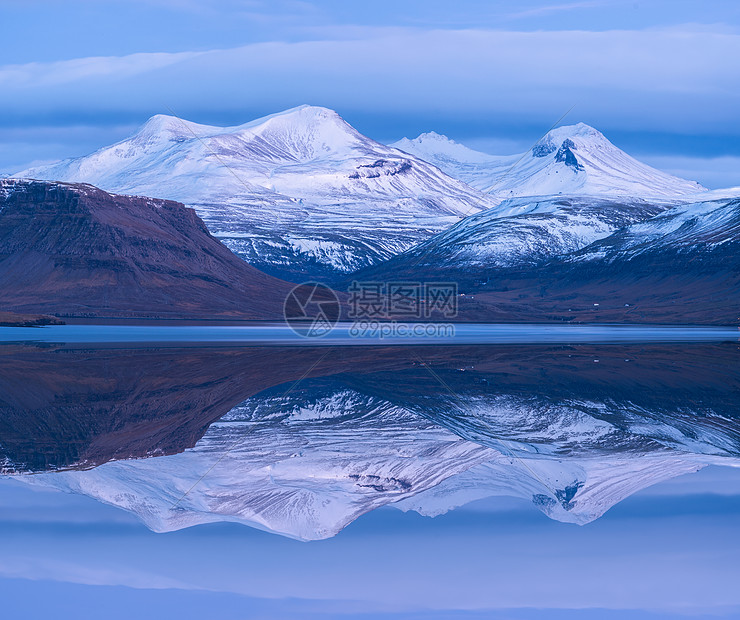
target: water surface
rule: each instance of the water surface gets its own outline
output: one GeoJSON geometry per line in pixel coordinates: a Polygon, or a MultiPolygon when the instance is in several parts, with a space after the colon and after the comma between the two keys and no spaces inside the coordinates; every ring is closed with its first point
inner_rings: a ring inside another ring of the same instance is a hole
{"type": "Polygon", "coordinates": [[[1,588],[32,577],[36,595],[62,590],[62,597],[95,598],[95,588],[113,588],[113,598],[157,588],[148,600],[154,608],[199,591],[192,608],[208,615],[198,600],[225,617],[235,609],[271,617],[353,617],[363,611],[378,617],[553,617],[557,610],[608,609],[618,616],[636,617],[624,604],[672,615],[689,611],[731,616],[740,608],[736,592],[740,490],[740,353],[735,330],[541,326],[472,326],[464,337],[483,334],[498,346],[456,340],[454,345],[362,346],[348,337],[338,346],[305,338],[298,347],[261,336],[275,327],[247,328],[135,327],[64,326],[24,331],[54,335],[35,342],[0,345],[0,507],[3,516],[1,588]],[[152,342],[134,344],[137,338],[157,332],[152,342]]]}
{"type": "MultiPolygon", "coordinates": [[[[540,343],[697,342],[740,341],[740,332],[737,327],[689,326],[508,324],[488,324],[466,323],[451,324],[449,329],[430,329],[431,335],[403,335],[404,330],[395,325],[391,334],[391,324],[369,324],[360,326],[350,323],[339,323],[327,335],[320,337],[307,337],[297,333],[284,324],[271,324],[244,326],[102,325],[68,325],[25,328],[0,327],[0,342],[91,343],[168,343],[175,342],[326,346],[371,344],[380,346],[390,344],[426,344],[441,345],[464,344],[540,343]]],[[[402,324],[409,333],[414,324],[402,324]]]]}

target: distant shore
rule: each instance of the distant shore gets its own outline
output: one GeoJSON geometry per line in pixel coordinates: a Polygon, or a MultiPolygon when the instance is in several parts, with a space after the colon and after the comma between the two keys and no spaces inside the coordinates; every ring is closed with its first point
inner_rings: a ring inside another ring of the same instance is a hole
{"type": "Polygon", "coordinates": [[[53,316],[38,314],[20,314],[0,311],[0,327],[33,327],[49,325],[65,325],[65,321],[53,316]]]}

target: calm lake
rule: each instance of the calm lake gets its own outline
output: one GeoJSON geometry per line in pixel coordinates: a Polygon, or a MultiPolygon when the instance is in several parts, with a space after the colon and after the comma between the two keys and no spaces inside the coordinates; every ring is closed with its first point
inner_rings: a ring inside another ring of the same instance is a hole
{"type": "Polygon", "coordinates": [[[325,338],[305,338],[281,327],[71,326],[0,330],[0,576],[0,588],[27,602],[7,617],[34,617],[36,601],[56,596],[63,614],[106,597],[106,618],[119,618],[114,601],[123,599],[165,616],[177,601],[178,617],[441,618],[541,618],[618,617],[733,616],[740,608],[736,584],[740,576],[740,346],[735,328],[460,325],[449,339],[353,338],[342,325],[325,338]]]}

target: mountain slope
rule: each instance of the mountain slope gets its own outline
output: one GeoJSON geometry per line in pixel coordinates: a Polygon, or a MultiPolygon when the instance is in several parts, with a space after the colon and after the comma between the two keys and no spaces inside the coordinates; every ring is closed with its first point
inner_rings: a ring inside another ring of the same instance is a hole
{"type": "Polygon", "coordinates": [[[486,191],[502,201],[497,207],[468,217],[439,234],[381,265],[361,272],[357,277],[371,279],[398,269],[409,275],[413,265],[420,270],[431,270],[439,277],[467,283],[483,283],[507,277],[507,273],[494,270],[539,266],[557,258],[578,251],[626,226],[649,220],[662,212],[702,195],[703,188],[697,184],[670,176],[636,161],[610,143],[601,133],[586,125],[581,123],[552,130],[526,154],[508,157],[497,157],[474,151],[436,134],[424,134],[415,140],[402,140],[394,145],[429,160],[448,172],[486,191]]]}
{"type": "Polygon", "coordinates": [[[465,271],[469,269],[540,265],[553,257],[577,251],[627,225],[646,220],[673,206],[673,203],[624,198],[576,197],[558,197],[507,199],[494,209],[469,216],[450,228],[385,263],[362,272],[368,274],[390,268],[397,264],[415,264],[419,269],[434,268],[465,271]]]}
{"type": "Polygon", "coordinates": [[[235,127],[224,128],[200,125],[161,115],[151,118],[134,136],[84,157],[24,171],[17,176],[94,184],[106,190],[178,200],[194,207],[214,235],[255,265],[278,273],[345,272],[382,260],[443,229],[464,215],[495,204],[494,200],[417,158],[364,137],[333,111],[323,108],[303,106],[235,127]]]}
{"type": "Polygon", "coordinates": [[[194,211],[174,202],[109,194],[92,186],[5,179],[0,181],[0,304],[4,309],[17,312],[93,317],[277,318],[282,316],[282,302],[290,287],[286,283],[264,274],[239,259],[210,234],[194,211]]]}
{"type": "Polygon", "coordinates": [[[602,134],[588,125],[579,124],[559,127],[550,131],[527,153],[510,156],[494,156],[474,151],[437,134],[424,134],[413,140],[404,139],[394,144],[397,148],[431,162],[449,174],[501,200],[520,196],[579,195],[650,197],[677,197],[699,193],[706,190],[701,185],[661,172],[634,159],[616,147],[602,134]]]}
{"type": "Polygon", "coordinates": [[[560,203],[562,211],[537,214],[537,201],[531,214],[490,218],[488,213],[471,217],[423,244],[383,264],[355,274],[356,279],[391,281],[410,279],[437,281],[455,281],[467,296],[460,299],[460,314],[462,319],[490,321],[612,321],[697,324],[737,324],[740,301],[740,200],[725,199],[675,206],[613,201],[617,210],[610,215],[609,201],[590,199],[561,198],[543,200],[545,210],[560,203]],[[566,213],[575,206],[587,212],[592,207],[598,212],[579,224],[579,213],[566,213]],[[636,222],[628,225],[630,208],[636,216],[636,222]],[[658,212],[648,218],[651,209],[658,212]]]}
{"type": "Polygon", "coordinates": [[[739,324],[740,318],[740,198],[678,206],[647,221],[627,227],[545,267],[536,275],[540,282],[547,282],[552,297],[570,297],[570,304],[587,305],[591,302],[598,303],[602,319],[613,319],[664,321],[668,319],[674,322],[739,324]]]}
{"type": "Polygon", "coordinates": [[[492,155],[471,149],[445,136],[432,131],[420,135],[414,139],[404,138],[390,145],[396,148],[433,164],[451,176],[461,180],[473,187],[482,191],[487,191],[517,160],[519,156],[500,156],[492,155]]]}
{"type": "MultiPolygon", "coordinates": [[[[740,249],[740,198],[723,199],[678,206],[663,212],[647,221],[626,227],[573,257],[574,262],[599,260],[612,265],[619,261],[631,261],[641,257],[663,253],[675,255],[677,267],[681,256],[690,257],[694,261],[700,258],[722,261],[721,255],[737,256],[740,249]]],[[[719,261],[715,266],[720,267],[719,261]]]]}

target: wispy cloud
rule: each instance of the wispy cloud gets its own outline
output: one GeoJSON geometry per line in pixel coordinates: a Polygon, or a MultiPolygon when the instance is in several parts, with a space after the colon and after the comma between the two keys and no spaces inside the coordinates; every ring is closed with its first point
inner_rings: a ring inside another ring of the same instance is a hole
{"type": "Polygon", "coordinates": [[[0,578],[39,580],[48,580],[94,586],[124,586],[133,588],[156,589],[194,589],[193,586],[184,582],[137,568],[128,567],[94,566],[58,558],[13,556],[4,558],[0,565],[0,578]]]}
{"type": "Polygon", "coordinates": [[[320,101],[340,106],[395,109],[445,108],[463,113],[472,109],[494,113],[519,110],[561,109],[564,102],[582,101],[590,114],[625,114],[649,117],[652,122],[674,117],[679,110],[687,120],[706,121],[710,115],[695,107],[701,98],[710,95],[714,121],[738,120],[724,115],[723,97],[734,103],[739,95],[740,66],[732,60],[740,55],[740,36],[727,33],[678,31],[536,32],[382,30],[343,40],[259,43],[231,49],[196,52],[139,54],[117,57],[93,57],[50,63],[0,66],[0,86],[6,90],[1,108],[41,107],[51,109],[67,105],[85,109],[91,100],[101,106],[114,105],[161,111],[161,102],[215,106],[244,105],[258,100],[281,108],[280,101],[320,101]]]}
{"type": "Polygon", "coordinates": [[[655,167],[680,177],[695,180],[706,187],[713,188],[723,188],[735,186],[740,186],[740,157],[734,156],[712,157],[697,157],[670,155],[645,155],[638,158],[655,167]]]}
{"type": "Polygon", "coordinates": [[[91,81],[103,78],[114,77],[118,80],[125,79],[194,58],[202,54],[202,52],[185,52],[181,53],[140,53],[119,57],[93,57],[47,63],[31,63],[19,65],[8,65],[0,67],[0,87],[30,87],[37,88],[50,87],[69,83],[91,81]]]}
{"type": "Polygon", "coordinates": [[[603,7],[614,3],[606,0],[592,0],[587,1],[558,4],[547,4],[522,11],[512,13],[507,16],[511,19],[538,17],[553,13],[573,11],[583,9],[587,9],[603,7]]]}
{"type": "MultiPolygon", "coordinates": [[[[0,66],[0,126],[92,125],[104,118],[108,126],[142,122],[149,116],[172,109],[190,120],[218,124],[234,124],[306,102],[334,108],[375,138],[388,139],[429,129],[462,131],[464,135],[495,136],[497,129],[515,126],[546,128],[564,111],[577,102],[577,118],[606,131],[653,132],[740,137],[740,76],[740,34],[721,30],[677,28],[633,31],[564,31],[436,30],[360,27],[347,32],[317,32],[315,40],[264,42],[226,49],[82,58],[64,61],[0,66]]],[[[30,161],[51,156],[40,152],[26,157],[30,161]]]]}

